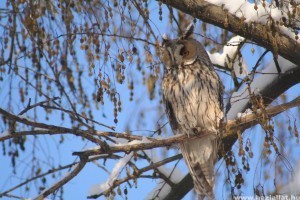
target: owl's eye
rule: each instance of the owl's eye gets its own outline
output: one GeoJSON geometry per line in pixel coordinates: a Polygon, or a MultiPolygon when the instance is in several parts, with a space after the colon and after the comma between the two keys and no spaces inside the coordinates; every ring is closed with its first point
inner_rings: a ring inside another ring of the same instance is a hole
{"type": "Polygon", "coordinates": [[[180,55],[182,56],[186,56],[189,55],[189,51],[184,47],[182,47],[180,51],[180,55]]]}

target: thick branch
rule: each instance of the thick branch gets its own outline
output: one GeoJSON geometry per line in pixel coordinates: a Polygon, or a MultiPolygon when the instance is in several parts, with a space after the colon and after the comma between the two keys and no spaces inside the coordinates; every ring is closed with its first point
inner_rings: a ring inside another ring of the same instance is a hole
{"type": "MultiPolygon", "coordinates": [[[[86,157],[94,155],[107,154],[122,152],[128,153],[132,151],[145,150],[154,148],[159,147],[169,147],[174,144],[182,142],[182,141],[202,137],[206,134],[210,134],[206,131],[208,130],[203,130],[203,133],[198,136],[192,136],[192,137],[184,135],[179,135],[165,139],[161,140],[155,140],[133,144],[116,146],[111,146],[105,149],[99,147],[93,149],[80,152],[74,152],[73,155],[85,156],[86,157]]],[[[229,120],[228,122],[221,125],[220,130],[229,130],[229,133],[223,136],[222,140],[227,140],[233,138],[235,139],[236,135],[236,131],[239,130],[243,131],[246,129],[255,125],[259,122],[260,118],[259,110],[257,113],[253,113],[234,120],[229,120]]],[[[269,108],[265,111],[270,118],[290,108],[295,107],[300,105],[300,96],[293,101],[269,108]]],[[[232,147],[230,146],[226,146],[226,151],[232,147]]]]}
{"type": "MultiPolygon", "coordinates": [[[[69,133],[85,137],[91,141],[101,145],[103,142],[99,142],[99,139],[95,138],[92,134],[100,136],[124,137],[128,139],[143,140],[143,137],[130,135],[130,138],[128,134],[112,133],[108,132],[104,134],[106,132],[101,132],[93,131],[91,134],[87,131],[80,130],[76,130],[58,126],[43,124],[45,123],[33,122],[24,118],[19,117],[8,112],[0,108],[0,113],[10,120],[17,121],[21,123],[35,127],[48,129],[47,130],[43,130],[27,131],[17,132],[5,135],[0,138],[0,142],[11,138],[23,136],[28,135],[51,134],[65,133],[69,133]]],[[[96,149],[88,150],[81,152],[74,152],[73,155],[88,156],[113,153],[120,152],[128,152],[133,151],[150,149],[158,147],[169,147],[174,144],[179,143],[185,140],[197,138],[198,136],[189,137],[184,135],[179,135],[167,139],[157,140],[159,139],[149,138],[147,142],[141,142],[136,144],[117,146],[112,146],[105,148],[102,146],[96,149]]],[[[225,130],[225,128],[231,132],[223,136],[222,140],[227,141],[223,143],[229,142],[228,140],[232,138],[235,140],[236,135],[234,134],[236,130],[244,130],[248,128],[257,124],[259,120],[259,113],[253,113],[243,117],[223,123],[220,128],[221,130],[225,130]],[[235,130],[235,131],[230,131],[231,130],[235,130]]],[[[269,108],[266,111],[266,112],[270,118],[286,110],[300,105],[300,98],[298,97],[293,101],[269,108]]],[[[201,137],[209,132],[205,130],[201,137]]],[[[229,150],[229,148],[225,150],[229,150]]]]}
{"type": "MultiPolygon", "coordinates": [[[[181,199],[194,187],[192,179],[189,173],[188,173],[179,183],[175,185],[164,199],[165,200],[179,200],[181,199]],[[178,188],[185,188],[185,190],[178,190],[178,188]]],[[[284,111],[295,106],[299,106],[300,105],[300,101],[299,96],[298,98],[284,105],[281,105],[277,106],[267,109],[267,112],[270,117],[279,114],[279,113],[284,111]]],[[[230,149],[235,142],[237,138],[236,132],[231,132],[234,134],[227,135],[223,138],[222,142],[226,151],[230,149]]],[[[258,120],[251,122],[251,118],[255,117],[256,115],[254,114],[253,114],[245,116],[243,119],[240,120],[242,130],[244,130],[254,125],[257,124],[258,120]],[[243,121],[245,122],[244,126],[242,121],[243,121]],[[249,119],[250,122],[246,123],[249,119]]],[[[238,120],[233,120],[228,122],[228,126],[231,127],[235,127],[234,123],[238,122],[238,120]]],[[[273,90],[271,91],[275,91],[277,90],[273,90]]],[[[219,154],[220,156],[220,151],[219,154]]]]}
{"type": "Polygon", "coordinates": [[[73,155],[84,156],[89,156],[105,154],[109,154],[113,153],[122,152],[128,153],[132,151],[144,150],[151,149],[158,147],[169,147],[174,144],[182,142],[183,140],[196,138],[194,137],[196,136],[188,138],[186,135],[176,135],[178,136],[171,137],[167,139],[153,141],[144,143],[144,142],[139,143],[130,145],[112,146],[106,149],[99,148],[95,148],[90,150],[86,150],[81,152],[74,152],[73,155]]]}
{"type": "Polygon", "coordinates": [[[69,131],[63,130],[50,130],[46,129],[44,130],[37,130],[25,131],[15,132],[3,135],[2,137],[0,134],[0,142],[4,141],[9,139],[16,138],[24,136],[28,136],[33,135],[33,136],[40,135],[46,135],[69,134],[69,131]]]}
{"type": "Polygon", "coordinates": [[[259,45],[274,51],[274,42],[279,50],[277,51],[281,56],[289,60],[299,66],[300,60],[300,44],[283,33],[279,29],[275,30],[272,30],[272,33],[278,37],[274,38],[268,29],[268,26],[255,22],[251,22],[247,23],[243,20],[230,13],[223,8],[207,2],[202,0],[163,0],[163,3],[178,9],[179,10],[200,19],[205,22],[212,24],[225,29],[234,33],[242,36],[255,42],[259,45]]]}
{"type": "MultiPolygon", "coordinates": [[[[259,117],[256,116],[260,114],[259,112],[256,114],[253,113],[237,119],[235,120],[229,120],[226,125],[231,129],[235,129],[237,128],[240,130],[244,130],[253,126],[257,124],[259,120],[259,117]]],[[[271,118],[282,112],[291,108],[296,107],[300,105],[300,97],[298,97],[292,101],[276,106],[271,107],[267,109],[268,118],[269,117],[271,118]]]]}
{"type": "MultiPolygon", "coordinates": [[[[0,137],[0,141],[3,141],[7,139],[28,135],[51,134],[57,134],[54,132],[63,133],[69,133],[85,137],[91,141],[100,144],[104,143],[91,135],[88,131],[78,130],[71,129],[37,122],[33,122],[24,118],[19,117],[8,112],[0,108],[0,113],[10,120],[17,121],[21,123],[35,127],[49,129],[47,130],[25,131],[13,133],[0,137]]],[[[104,145],[96,149],[88,150],[81,152],[74,152],[73,155],[88,156],[104,154],[105,153],[128,152],[133,151],[150,149],[158,147],[169,147],[174,144],[182,142],[184,140],[193,139],[198,136],[189,137],[184,135],[179,135],[166,139],[160,140],[156,139],[152,139],[147,142],[142,142],[135,144],[119,146],[112,146],[105,148],[103,148],[104,145]]],[[[254,113],[234,120],[230,120],[226,123],[222,124],[220,128],[221,130],[225,130],[225,126],[229,130],[244,130],[258,123],[259,119],[259,113],[254,114],[254,113]]],[[[290,102],[280,105],[269,108],[266,111],[270,118],[290,108],[295,107],[300,105],[300,98],[296,98],[296,99],[290,102]]],[[[96,135],[109,135],[107,136],[121,137],[124,135],[125,138],[132,139],[142,140],[144,137],[134,136],[128,137],[127,134],[120,134],[114,133],[100,134],[105,132],[99,132],[95,131],[92,133],[96,135]]],[[[233,138],[235,141],[235,132],[231,131],[231,133],[224,136],[223,140],[227,141],[224,143],[230,142],[226,140],[233,138]]],[[[208,133],[204,130],[203,135],[208,133]]]]}
{"type": "MultiPolygon", "coordinates": [[[[278,75],[278,78],[273,81],[272,84],[268,85],[268,86],[261,90],[259,94],[262,96],[265,106],[269,105],[276,98],[287,90],[295,85],[300,83],[300,67],[296,67],[289,70],[282,74],[278,75]]],[[[235,142],[238,136],[234,135],[230,135],[232,136],[227,137],[223,143],[226,144],[227,148],[231,147],[235,142]]],[[[249,103],[245,105],[246,106],[242,108],[240,112],[244,112],[247,109],[251,107],[250,101],[249,103]]]]}
{"type": "MultiPolygon", "coordinates": [[[[267,106],[269,104],[281,94],[285,92],[287,90],[295,85],[300,83],[300,65],[299,67],[293,68],[289,70],[282,74],[279,74],[277,79],[272,82],[273,83],[269,85],[260,91],[260,95],[261,93],[264,100],[264,102],[267,106]]],[[[243,108],[243,111],[247,109],[250,106],[248,105],[247,107],[243,108]]]]}

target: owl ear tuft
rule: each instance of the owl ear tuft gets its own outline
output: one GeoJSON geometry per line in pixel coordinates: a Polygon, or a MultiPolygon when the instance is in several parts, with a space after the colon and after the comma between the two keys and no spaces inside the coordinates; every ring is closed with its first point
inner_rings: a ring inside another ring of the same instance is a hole
{"type": "Polygon", "coordinates": [[[193,23],[189,24],[189,25],[186,29],[184,33],[181,38],[184,39],[186,39],[192,35],[194,31],[194,24],[193,23]]]}

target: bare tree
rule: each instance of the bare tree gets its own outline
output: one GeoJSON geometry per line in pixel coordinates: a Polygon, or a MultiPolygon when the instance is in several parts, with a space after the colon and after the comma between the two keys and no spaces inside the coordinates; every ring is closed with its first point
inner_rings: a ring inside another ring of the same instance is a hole
{"type": "Polygon", "coordinates": [[[6,186],[0,193],[0,197],[26,198],[38,193],[34,199],[42,199],[50,195],[63,198],[63,186],[79,174],[89,163],[99,167],[98,171],[90,173],[110,173],[108,180],[91,191],[90,198],[123,196],[127,198],[128,190],[134,185],[139,186],[140,179],[160,180],[149,198],[154,199],[182,199],[193,187],[192,179],[188,174],[179,178],[176,174],[182,160],[176,146],[180,141],[194,139],[183,136],[173,137],[167,121],[161,101],[160,83],[163,72],[160,57],[160,44],[163,33],[173,36],[181,35],[187,25],[194,21],[196,27],[194,37],[204,44],[225,86],[226,117],[220,129],[222,133],[222,145],[219,151],[220,166],[218,184],[225,185],[224,197],[243,195],[246,190],[255,195],[279,194],[290,191],[284,185],[292,181],[282,176],[290,173],[290,167],[296,165],[299,139],[298,128],[299,109],[293,109],[295,115],[284,111],[299,106],[300,46],[298,34],[300,13],[298,1],[278,0],[270,1],[256,0],[252,3],[243,0],[238,1],[168,0],[149,1],[145,0],[100,1],[61,0],[53,1],[8,0],[0,2],[0,89],[1,103],[0,140],[2,144],[3,156],[11,162],[11,177],[21,177],[18,184],[6,186]],[[74,157],[75,162],[64,164],[52,151],[62,154],[60,149],[71,144],[73,139],[81,142],[74,152],[63,152],[64,156],[74,157]],[[248,172],[265,176],[253,179],[253,185],[245,184],[248,172]],[[164,157],[151,157],[148,152],[152,149],[159,149],[164,157]],[[108,170],[105,164],[107,160],[119,164],[112,170],[108,170]],[[168,173],[162,168],[172,165],[172,169],[168,173]],[[253,137],[260,138],[260,143],[253,137]],[[62,175],[66,169],[69,173],[62,175]],[[20,188],[23,192],[17,193],[20,188]]]}

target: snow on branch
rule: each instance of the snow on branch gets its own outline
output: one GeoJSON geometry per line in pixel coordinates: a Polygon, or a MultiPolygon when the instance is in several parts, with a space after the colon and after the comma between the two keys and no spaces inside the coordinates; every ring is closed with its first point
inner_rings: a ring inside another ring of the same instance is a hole
{"type": "Polygon", "coordinates": [[[224,47],[222,53],[217,52],[211,54],[208,52],[210,58],[213,64],[219,66],[227,66],[230,70],[234,70],[235,75],[238,77],[242,77],[248,74],[248,67],[245,61],[243,59],[242,63],[242,66],[239,66],[239,65],[235,58],[236,58],[242,46],[246,39],[240,36],[235,36],[230,39],[224,47]]]}
{"type": "MultiPolygon", "coordinates": [[[[220,27],[251,40],[261,46],[272,51],[276,56],[279,55],[289,60],[295,64],[300,63],[300,44],[298,40],[296,40],[296,34],[291,31],[299,26],[299,22],[297,22],[296,17],[291,19],[295,27],[282,21],[278,21],[278,19],[283,18],[285,14],[281,14],[281,10],[287,13],[290,12],[291,5],[289,3],[283,8],[278,9],[275,6],[264,1],[265,5],[259,5],[251,4],[247,1],[239,1],[239,2],[232,0],[229,1],[219,0],[195,1],[191,0],[184,1],[180,0],[164,0],[163,3],[177,9],[203,21],[220,27]],[[287,12],[283,10],[287,8],[287,12]]],[[[289,18],[284,18],[288,21],[289,18]]]]}
{"type": "MultiPolygon", "coordinates": [[[[135,169],[133,173],[131,174],[127,174],[127,176],[123,178],[116,180],[112,181],[109,188],[106,188],[105,184],[108,182],[106,182],[98,186],[94,186],[90,192],[91,193],[89,197],[87,198],[96,198],[102,195],[105,195],[111,193],[112,190],[122,184],[129,181],[129,180],[136,179],[144,173],[148,171],[160,168],[164,165],[166,164],[182,158],[182,155],[180,154],[155,162],[153,160],[153,163],[145,167],[139,169],[135,169]],[[102,189],[106,189],[107,190],[102,190],[102,189]]],[[[119,166],[120,165],[116,164],[115,167],[119,166]]],[[[157,178],[163,178],[161,177],[157,176],[159,177],[157,178]]]]}
{"type": "Polygon", "coordinates": [[[114,182],[118,177],[121,171],[124,167],[129,161],[132,157],[133,156],[133,152],[132,152],[128,154],[127,154],[121,159],[117,162],[113,169],[111,174],[106,182],[100,185],[96,185],[92,187],[89,193],[89,196],[93,196],[101,194],[103,192],[108,190],[113,186],[114,182]]]}
{"type": "MultiPolygon", "coordinates": [[[[132,144],[128,144],[115,146],[106,146],[106,148],[100,147],[96,147],[92,149],[79,152],[74,152],[73,155],[83,156],[88,157],[88,156],[104,154],[109,154],[121,152],[129,153],[132,151],[144,150],[151,149],[159,147],[169,147],[173,145],[181,142],[184,140],[194,139],[202,136],[195,136],[177,135],[164,139],[160,139],[149,141],[150,140],[142,141],[136,141],[132,144]]],[[[240,118],[233,120],[229,120],[221,125],[220,130],[226,131],[225,136],[224,134],[223,139],[226,139],[226,137],[230,137],[237,132],[235,130],[244,130],[255,125],[259,122],[260,118],[260,111],[258,110],[257,112],[246,115],[240,118]],[[235,131],[229,131],[234,129],[235,131]]],[[[295,107],[300,105],[300,96],[293,101],[276,106],[266,109],[266,113],[270,118],[290,108],[295,107]]],[[[207,130],[203,130],[203,135],[208,134],[207,130]]]]}
{"type": "Polygon", "coordinates": [[[270,85],[276,80],[283,74],[289,70],[299,67],[289,61],[280,56],[279,55],[277,62],[281,70],[281,71],[280,75],[277,70],[276,63],[274,62],[270,63],[264,70],[259,73],[264,74],[262,75],[261,75],[256,78],[254,78],[254,73],[256,73],[256,71],[252,71],[248,76],[249,80],[252,80],[249,86],[249,88],[247,87],[242,88],[241,90],[233,93],[231,99],[230,98],[231,104],[231,108],[228,113],[227,117],[228,119],[232,119],[236,118],[237,114],[242,110],[249,101],[250,96],[248,91],[246,90],[250,89],[251,92],[256,95],[258,94],[268,86],[270,85]]]}
{"type": "MultiPolygon", "coordinates": [[[[279,22],[284,18],[289,19],[288,13],[292,13],[294,8],[290,3],[284,3],[287,4],[283,6],[279,9],[273,0],[271,4],[265,0],[263,3],[257,2],[250,3],[249,1],[223,0],[206,0],[206,1],[218,6],[221,6],[230,13],[240,18],[244,19],[244,21],[248,23],[251,22],[256,22],[261,24],[270,26],[277,21],[279,22]]],[[[287,27],[284,23],[281,25],[279,25],[280,30],[294,40],[295,36],[295,32],[287,27]]],[[[299,21],[294,23],[294,27],[300,27],[299,21]]]]}
{"type": "MultiPolygon", "coordinates": [[[[162,165],[162,166],[156,168],[158,172],[163,174],[164,176],[168,178],[168,181],[164,180],[158,183],[154,189],[147,195],[146,199],[163,199],[170,191],[172,186],[175,184],[179,183],[184,176],[181,172],[177,167],[178,162],[171,168],[167,167],[162,165]]],[[[154,150],[145,150],[145,153],[150,157],[153,162],[159,163],[159,158],[157,154],[157,149],[152,149],[154,150]]]]}

